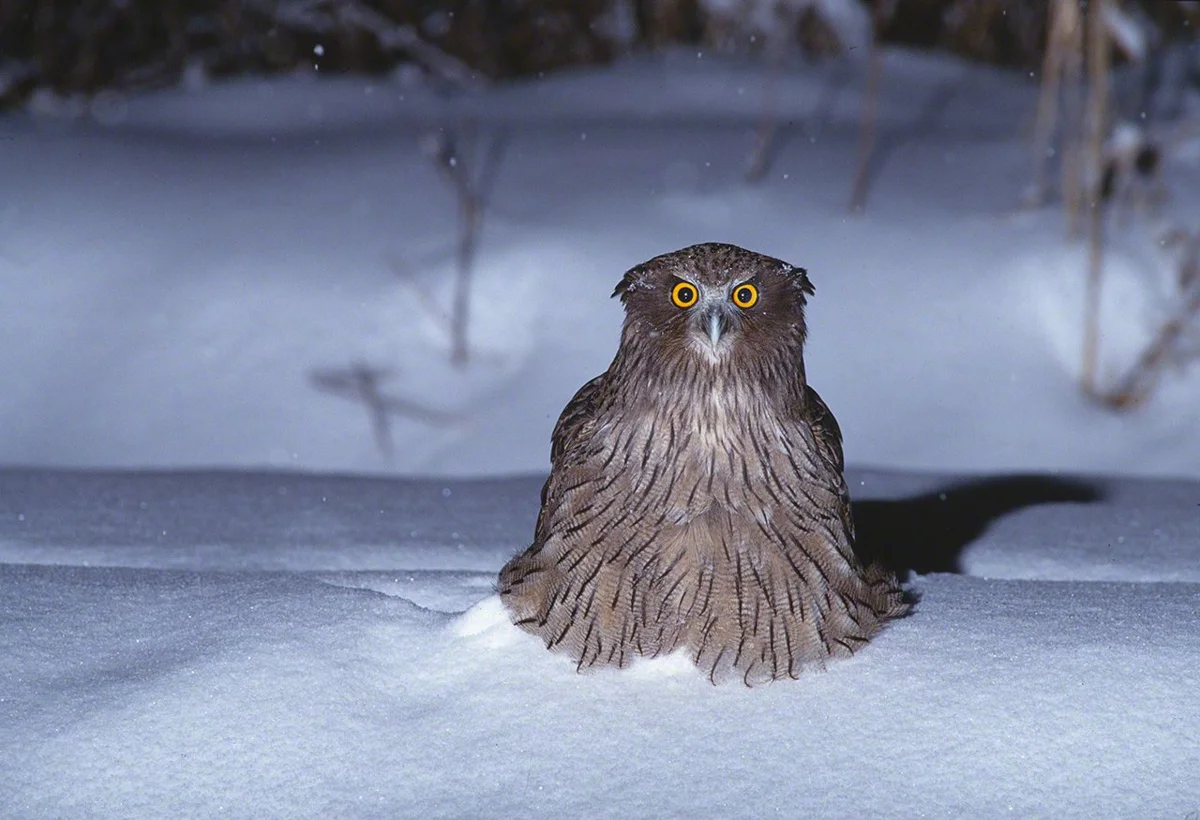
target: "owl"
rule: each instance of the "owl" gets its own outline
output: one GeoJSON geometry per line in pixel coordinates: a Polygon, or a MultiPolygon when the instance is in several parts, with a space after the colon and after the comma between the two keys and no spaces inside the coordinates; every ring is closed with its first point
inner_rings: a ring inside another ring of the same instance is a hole
{"type": "Polygon", "coordinates": [[[629,270],[615,289],[626,311],[618,352],[607,371],[584,385],[563,411],[552,434],[550,475],[544,486],[532,546],[502,567],[498,593],[514,623],[575,660],[580,670],[600,666],[625,667],[637,658],[684,651],[714,683],[737,676],[747,684],[796,676],[806,667],[854,652],[908,607],[895,577],[878,566],[863,567],[853,551],[854,533],[838,423],[804,375],[805,300],[815,292],[804,269],[728,244],[709,243],[665,254],[629,270]]]}

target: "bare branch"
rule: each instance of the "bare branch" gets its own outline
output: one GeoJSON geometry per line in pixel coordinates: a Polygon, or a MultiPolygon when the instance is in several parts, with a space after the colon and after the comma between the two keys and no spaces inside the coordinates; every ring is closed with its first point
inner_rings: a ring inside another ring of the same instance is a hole
{"type": "Polygon", "coordinates": [[[887,0],[875,0],[873,8],[873,22],[871,42],[869,48],[869,60],[867,87],[864,98],[860,131],[858,167],[852,191],[850,210],[855,213],[860,213],[864,210],[870,182],[870,166],[876,138],[878,99],[882,76],[882,59],[880,51],[878,31],[886,10],[887,0]]]}
{"type": "Polygon", "coordinates": [[[1117,409],[1130,409],[1141,405],[1148,399],[1157,385],[1163,369],[1172,364],[1181,367],[1194,361],[1200,356],[1200,349],[1194,344],[1189,344],[1188,332],[1200,325],[1200,229],[1191,233],[1175,228],[1164,237],[1164,246],[1180,250],[1179,265],[1175,280],[1181,307],[1164,322],[1136,362],[1114,388],[1097,397],[1106,404],[1117,409]]]}
{"type": "Polygon", "coordinates": [[[482,157],[479,157],[475,125],[468,124],[455,128],[444,128],[426,138],[424,148],[438,170],[454,191],[458,200],[459,220],[459,237],[456,274],[452,296],[450,320],[451,332],[451,361],[457,366],[465,366],[469,356],[469,342],[470,294],[476,253],[484,215],[509,138],[507,131],[494,133],[486,139],[482,157]],[[477,158],[481,164],[477,172],[471,172],[477,158]]]}
{"type": "Polygon", "coordinates": [[[1112,0],[1092,0],[1087,10],[1089,90],[1088,109],[1088,139],[1087,144],[1090,200],[1089,261],[1085,298],[1085,320],[1083,358],[1081,373],[1082,388],[1089,396],[1097,391],[1096,376],[1099,342],[1099,320],[1103,266],[1104,226],[1104,211],[1101,199],[1101,169],[1104,139],[1107,128],[1109,86],[1110,38],[1106,21],[1106,7],[1112,0]]]}
{"type": "Polygon", "coordinates": [[[364,363],[357,363],[345,368],[318,370],[310,371],[310,380],[317,389],[352,401],[361,402],[366,408],[377,448],[387,458],[391,458],[394,452],[390,420],[394,416],[406,417],[422,423],[437,426],[448,426],[462,422],[461,417],[429,408],[407,399],[383,394],[379,383],[393,374],[389,368],[373,367],[364,363]]]}
{"type": "Polygon", "coordinates": [[[410,26],[398,23],[358,0],[290,0],[284,3],[273,0],[250,0],[247,4],[258,13],[287,27],[315,33],[331,33],[338,29],[357,28],[370,33],[382,49],[404,52],[434,75],[459,88],[475,88],[484,84],[479,75],[463,63],[425,40],[410,26]]]}
{"type": "Polygon", "coordinates": [[[400,258],[393,257],[388,261],[389,266],[397,276],[399,282],[412,294],[421,310],[445,336],[448,341],[453,337],[453,331],[448,314],[436,303],[428,289],[421,287],[413,281],[414,274],[407,267],[400,258]]]}
{"type": "Polygon", "coordinates": [[[1152,393],[1164,366],[1172,362],[1180,364],[1181,360],[1175,355],[1186,330],[1200,317],[1200,289],[1194,289],[1190,299],[1186,302],[1180,315],[1164,323],[1153,340],[1119,384],[1103,396],[1105,402],[1118,409],[1132,408],[1145,402],[1152,393]]]}
{"type": "Polygon", "coordinates": [[[778,109],[779,87],[786,58],[800,14],[800,9],[791,5],[776,9],[781,19],[768,35],[768,62],[763,91],[763,108],[756,134],[756,144],[747,164],[746,177],[748,182],[755,183],[764,179],[773,157],[773,151],[778,131],[778,109]]]}
{"type": "Polygon", "coordinates": [[[342,0],[337,7],[339,17],[344,23],[357,26],[372,33],[383,48],[404,51],[432,72],[455,85],[464,88],[475,88],[484,85],[479,75],[462,62],[427,42],[410,26],[396,23],[377,11],[354,0],[342,0]]]}
{"type": "Polygon", "coordinates": [[[1050,20],[1044,57],[1034,129],[1033,150],[1035,162],[1034,186],[1028,204],[1036,206],[1044,202],[1048,194],[1049,185],[1046,179],[1046,168],[1052,141],[1056,130],[1060,91],[1067,61],[1076,57],[1070,53],[1073,46],[1073,36],[1078,25],[1079,9],[1074,0],[1051,0],[1050,20]]]}
{"type": "Polygon", "coordinates": [[[1084,198],[1083,167],[1081,99],[1084,44],[1084,27],[1077,0],[1057,0],[1066,17],[1066,30],[1063,36],[1067,38],[1063,70],[1064,94],[1064,119],[1065,125],[1063,141],[1062,188],[1067,209],[1068,237],[1078,237],[1081,231],[1082,211],[1084,198]]]}

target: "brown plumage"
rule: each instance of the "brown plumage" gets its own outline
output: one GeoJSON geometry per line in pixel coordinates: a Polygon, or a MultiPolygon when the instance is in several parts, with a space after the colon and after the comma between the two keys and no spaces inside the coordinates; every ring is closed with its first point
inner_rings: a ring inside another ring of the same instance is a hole
{"type": "Polygon", "coordinates": [[[655,656],[683,648],[714,682],[735,674],[748,683],[797,676],[803,667],[854,652],[907,607],[894,577],[878,567],[862,568],[853,551],[853,528],[838,424],[818,394],[806,382],[803,359],[805,298],[814,291],[803,269],[729,244],[701,244],[658,257],[627,272],[615,291],[627,308],[620,347],[608,371],[584,385],[564,410],[552,435],[551,475],[545,484],[533,545],[501,569],[499,594],[516,624],[577,660],[579,668],[628,665],[636,656],[655,656]]]}

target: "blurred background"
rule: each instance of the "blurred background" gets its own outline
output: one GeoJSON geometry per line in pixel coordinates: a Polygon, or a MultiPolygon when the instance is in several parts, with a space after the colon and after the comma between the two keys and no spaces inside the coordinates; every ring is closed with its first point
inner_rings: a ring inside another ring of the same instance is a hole
{"type": "MultiPolygon", "coordinates": [[[[66,94],[162,87],[179,83],[188,72],[215,78],[311,69],[317,48],[322,71],[377,76],[404,65],[451,74],[441,79],[460,80],[454,70],[465,69],[473,79],[501,80],[534,77],[565,68],[602,65],[633,53],[683,47],[760,57],[775,49],[793,50],[814,61],[857,49],[872,32],[880,42],[928,49],[994,65],[1036,71],[1043,65],[1055,0],[578,0],[124,0],[73,2],[66,0],[5,0],[0,5],[0,46],[3,56],[3,99],[7,105],[20,105],[38,88],[66,94]]],[[[1194,41],[1200,10],[1191,2],[1114,0],[1110,12],[1119,42],[1117,61],[1145,60],[1149,74],[1160,73],[1166,50],[1194,41]]],[[[1087,3],[1076,3],[1078,13],[1086,13],[1087,3]]]]}
{"type": "Polygon", "coordinates": [[[841,420],[851,463],[899,469],[978,472],[1022,470],[1200,477],[1200,2],[1153,0],[0,0],[0,462],[11,465],[146,468],[234,467],[415,474],[483,475],[545,471],[552,423],[575,389],[608,365],[622,317],[609,292],[624,270],[652,256],[700,241],[730,241],[807,267],[818,291],[810,309],[809,377],[841,420]]]}

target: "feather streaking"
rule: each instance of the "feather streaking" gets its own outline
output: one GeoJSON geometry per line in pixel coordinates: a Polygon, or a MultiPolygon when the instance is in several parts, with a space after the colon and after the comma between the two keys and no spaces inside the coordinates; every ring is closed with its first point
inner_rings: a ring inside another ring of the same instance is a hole
{"type": "Polygon", "coordinates": [[[838,424],[818,394],[806,382],[803,359],[805,298],[814,291],[804,270],[736,246],[706,243],[661,256],[629,271],[615,290],[627,308],[619,350],[608,371],[584,385],[563,411],[552,436],[552,473],[546,482],[533,545],[501,570],[499,592],[515,623],[576,660],[579,668],[628,665],[634,658],[685,650],[714,683],[736,675],[748,684],[798,675],[804,667],[856,652],[888,621],[908,611],[895,577],[877,566],[863,568],[853,550],[854,534],[838,424]],[[670,292],[681,281],[695,286],[702,296],[687,310],[672,303],[670,292]],[[747,310],[734,306],[730,294],[748,282],[757,290],[757,302],[747,310]]]}

